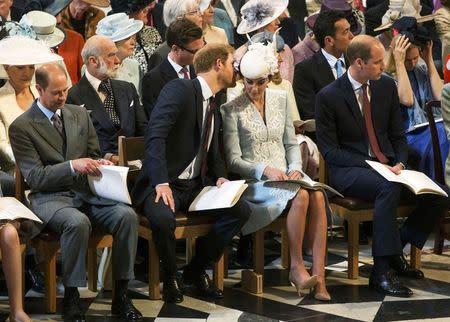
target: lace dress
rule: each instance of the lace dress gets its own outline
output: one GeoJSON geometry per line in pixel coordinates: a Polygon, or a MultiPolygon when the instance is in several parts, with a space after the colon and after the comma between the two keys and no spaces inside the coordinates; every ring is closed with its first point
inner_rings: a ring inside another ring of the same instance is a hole
{"type": "Polygon", "coordinates": [[[223,133],[225,153],[230,172],[237,174],[248,181],[249,186],[242,196],[250,204],[251,212],[250,220],[242,227],[242,234],[248,234],[263,228],[283,213],[289,201],[293,199],[300,188],[299,184],[291,183],[267,183],[263,172],[266,166],[275,167],[287,173],[296,170],[303,174],[299,147],[297,143],[286,92],[281,90],[266,89],[265,122],[258,111],[244,93],[221,107],[221,111],[223,119],[223,133]]]}

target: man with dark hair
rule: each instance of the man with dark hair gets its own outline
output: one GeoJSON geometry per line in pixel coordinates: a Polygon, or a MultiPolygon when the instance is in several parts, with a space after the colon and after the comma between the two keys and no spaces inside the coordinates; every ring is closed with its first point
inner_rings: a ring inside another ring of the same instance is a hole
{"type": "Polygon", "coordinates": [[[316,106],[316,123],[318,146],[328,165],[330,185],[347,197],[353,197],[374,203],[372,253],[375,262],[369,279],[370,287],[384,294],[392,296],[408,297],[412,295],[412,291],[401,284],[395,274],[413,278],[423,278],[422,272],[409,266],[401,253],[407,242],[421,249],[440,216],[449,205],[448,198],[430,194],[415,196],[401,184],[389,181],[372,169],[365,160],[379,161],[395,174],[399,174],[405,167],[408,156],[408,149],[401,120],[397,88],[395,82],[390,78],[382,75],[384,68],[384,47],[377,39],[366,35],[359,35],[352,40],[347,51],[350,65],[347,73],[321,90],[317,95],[316,106]],[[411,213],[403,226],[398,230],[396,219],[396,210],[402,194],[408,194],[417,201],[417,208],[411,213]]]}
{"type": "Polygon", "coordinates": [[[16,119],[9,128],[9,135],[15,158],[21,172],[31,189],[29,196],[33,210],[47,228],[60,236],[63,282],[65,289],[63,304],[64,321],[84,320],[84,314],[80,304],[80,296],[77,288],[85,286],[86,280],[86,252],[92,229],[99,229],[113,236],[112,267],[115,284],[111,310],[112,314],[126,320],[142,320],[142,315],[133,305],[127,294],[128,281],[134,278],[134,263],[137,244],[138,217],[132,208],[125,204],[93,195],[88,186],[87,175],[100,176],[99,166],[112,164],[111,162],[100,158],[99,143],[87,110],[73,105],[66,104],[67,88],[67,74],[58,64],[44,64],[36,70],[36,87],[39,93],[39,97],[28,110],[16,119]]]}
{"type": "Polygon", "coordinates": [[[295,68],[293,86],[295,96],[300,115],[303,120],[308,119],[314,119],[315,115],[315,96],[322,88],[330,83],[343,74],[346,70],[346,63],[344,55],[348,45],[354,35],[350,30],[350,25],[346,18],[345,13],[337,11],[321,11],[314,25],[314,35],[321,48],[321,49],[310,58],[297,64],[295,68]]]}
{"type": "MultiPolygon", "coordinates": [[[[183,298],[175,277],[177,270],[175,248],[175,212],[180,211],[187,211],[189,206],[204,186],[213,185],[219,186],[227,180],[224,164],[219,148],[219,133],[221,125],[221,117],[214,96],[222,89],[235,86],[235,74],[233,68],[233,48],[228,45],[210,44],[199,50],[194,57],[194,66],[197,60],[204,62],[209,61],[209,67],[202,63],[197,78],[192,80],[180,78],[171,81],[162,89],[151,115],[145,137],[145,157],[143,166],[132,193],[134,204],[142,209],[143,214],[149,219],[158,254],[161,260],[163,275],[163,301],[181,303],[183,298]]],[[[223,297],[222,291],[214,287],[205,271],[207,264],[218,260],[223,252],[224,248],[239,231],[249,217],[249,206],[241,199],[234,207],[201,212],[215,217],[216,221],[208,235],[197,239],[195,255],[184,271],[183,276],[185,284],[194,284],[201,296],[215,299],[223,297]]]]}
{"type": "Polygon", "coordinates": [[[156,102],[161,89],[171,80],[178,78],[192,79],[196,77],[194,69],[192,66],[194,54],[204,46],[203,33],[202,29],[193,22],[185,17],[174,21],[167,30],[166,35],[166,41],[170,49],[168,56],[163,61],[144,76],[142,82],[142,101],[147,118],[150,119],[151,112],[156,102]]]}

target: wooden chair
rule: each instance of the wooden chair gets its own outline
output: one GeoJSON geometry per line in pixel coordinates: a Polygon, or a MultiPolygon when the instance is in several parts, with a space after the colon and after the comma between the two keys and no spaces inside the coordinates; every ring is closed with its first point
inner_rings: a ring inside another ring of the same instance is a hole
{"type": "MultiPolygon", "coordinates": [[[[426,112],[430,130],[433,153],[434,169],[435,173],[434,179],[439,183],[445,185],[445,180],[444,169],[442,163],[442,156],[440,148],[439,138],[436,125],[433,114],[433,107],[440,108],[442,103],[439,101],[429,101],[425,106],[425,110],[426,112]]],[[[444,241],[445,239],[450,240],[450,233],[446,229],[446,225],[450,223],[450,219],[448,211],[443,214],[438,223],[435,235],[434,252],[436,254],[442,254],[444,241]]]]}
{"type": "MultiPolygon", "coordinates": [[[[344,197],[346,198],[334,197],[328,199],[333,212],[343,219],[347,221],[348,225],[348,279],[357,279],[359,276],[359,227],[361,222],[369,221],[373,221],[373,204],[356,198],[344,197]]],[[[321,154],[320,156],[319,169],[319,181],[328,185],[328,168],[321,154]]],[[[421,251],[415,247],[411,246],[411,266],[415,268],[420,267],[421,251]]],[[[402,203],[397,209],[397,217],[405,217],[409,215],[415,207],[410,205],[402,203]]]]}
{"type": "MultiPolygon", "coordinates": [[[[42,266],[45,278],[45,292],[44,296],[45,306],[45,311],[49,313],[56,313],[56,261],[57,255],[60,249],[59,236],[54,233],[44,229],[41,233],[31,240],[31,244],[36,250],[40,257],[43,261],[42,266]]],[[[87,253],[88,288],[95,293],[97,290],[97,248],[111,247],[113,239],[111,235],[106,234],[99,232],[93,232],[89,241],[87,253]]],[[[27,186],[17,165],[15,169],[16,189],[16,198],[23,203],[27,205],[25,191],[27,186]]]]}
{"type": "MultiPolygon", "coordinates": [[[[176,222],[175,235],[176,240],[201,237],[207,234],[210,230],[215,221],[214,217],[206,215],[196,214],[193,216],[180,212],[175,215],[176,222]]],[[[148,272],[149,278],[149,299],[155,300],[160,299],[159,257],[157,253],[155,245],[153,241],[149,222],[144,216],[140,216],[139,237],[144,238],[149,244],[149,252],[148,256],[149,264],[148,272]]],[[[119,164],[123,166],[129,166],[129,162],[133,160],[143,159],[144,155],[144,137],[134,137],[126,138],[122,136],[119,139],[119,164]]],[[[223,255],[220,260],[214,264],[213,280],[216,287],[223,289],[224,267],[223,255]]],[[[138,170],[131,169],[130,176],[133,177],[137,175],[138,170]]]]}

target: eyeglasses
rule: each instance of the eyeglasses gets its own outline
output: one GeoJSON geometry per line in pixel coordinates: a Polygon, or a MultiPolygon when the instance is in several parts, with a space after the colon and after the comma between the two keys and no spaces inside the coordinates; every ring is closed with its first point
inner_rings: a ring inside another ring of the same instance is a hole
{"type": "MultiPolygon", "coordinates": [[[[202,48],[194,49],[196,50],[189,49],[181,45],[175,45],[181,49],[186,51],[192,54],[193,55],[194,55],[202,48]]],[[[203,46],[205,46],[207,44],[205,40],[203,38],[203,46]]]]}
{"type": "Polygon", "coordinates": [[[185,15],[189,15],[193,16],[197,15],[201,15],[201,12],[199,8],[196,9],[186,13],[185,15]]]}

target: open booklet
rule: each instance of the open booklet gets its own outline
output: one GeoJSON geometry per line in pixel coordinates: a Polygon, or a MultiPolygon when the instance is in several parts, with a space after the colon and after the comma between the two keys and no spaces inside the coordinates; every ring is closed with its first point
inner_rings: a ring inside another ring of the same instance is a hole
{"type": "Polygon", "coordinates": [[[315,132],[316,130],[316,124],[314,119],[310,119],[306,120],[297,120],[293,122],[294,126],[297,127],[302,127],[303,130],[307,132],[315,132]]]}
{"type": "Polygon", "coordinates": [[[6,220],[27,219],[32,220],[42,224],[42,221],[29,209],[14,197],[0,197],[0,220],[6,220]]]}
{"type": "Polygon", "coordinates": [[[236,181],[229,181],[222,184],[220,188],[216,186],[208,186],[203,188],[202,190],[193,201],[189,207],[189,211],[197,211],[214,209],[227,208],[233,207],[237,202],[240,198],[243,193],[248,186],[245,182],[245,180],[238,180],[236,181]]]}
{"type": "Polygon", "coordinates": [[[447,193],[441,188],[432,180],[428,176],[421,172],[410,170],[402,170],[398,176],[391,171],[384,165],[378,162],[366,160],[368,164],[388,181],[401,183],[408,187],[411,191],[417,195],[420,194],[427,194],[427,193],[440,195],[448,197],[447,193]]]}
{"type": "Polygon", "coordinates": [[[98,167],[101,173],[101,177],[92,176],[88,176],[89,186],[93,194],[105,198],[121,202],[128,204],[131,204],[131,200],[127,186],[127,177],[129,169],[128,167],[116,166],[111,166],[103,165],[98,167]]]}
{"type": "Polygon", "coordinates": [[[306,189],[315,190],[324,189],[329,191],[337,195],[338,196],[343,198],[343,195],[341,194],[331,187],[323,183],[318,182],[313,180],[308,176],[304,174],[302,178],[298,180],[269,180],[265,182],[265,185],[270,185],[271,183],[284,182],[298,183],[300,186],[306,189]]]}
{"type": "MultiPolygon", "coordinates": [[[[408,133],[420,128],[424,127],[429,125],[429,122],[425,122],[423,123],[417,124],[409,128],[404,132],[407,133],[408,133]]],[[[443,122],[443,118],[437,118],[436,120],[435,118],[435,123],[443,122]]]]}

